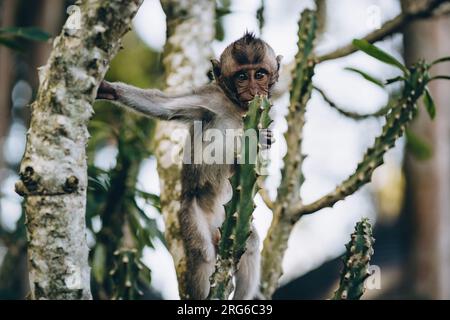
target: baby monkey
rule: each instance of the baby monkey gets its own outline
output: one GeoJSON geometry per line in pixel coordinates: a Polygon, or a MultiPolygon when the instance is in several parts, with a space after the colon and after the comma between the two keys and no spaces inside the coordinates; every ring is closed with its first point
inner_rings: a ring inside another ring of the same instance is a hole
{"type": "MultiPolygon", "coordinates": [[[[220,61],[212,59],[213,82],[185,93],[175,94],[167,94],[155,89],[141,89],[122,83],[111,83],[103,81],[98,90],[97,99],[106,99],[145,115],[165,120],[177,120],[189,124],[191,136],[195,138],[193,134],[194,121],[202,121],[202,133],[209,129],[218,129],[224,134],[227,129],[243,129],[242,117],[248,109],[248,104],[257,94],[270,97],[271,91],[279,76],[281,56],[276,56],[273,49],[264,41],[256,37],[251,33],[246,33],[243,37],[229,45],[220,56],[220,61]]],[[[206,299],[210,289],[209,279],[215,269],[216,253],[216,246],[220,237],[219,229],[224,221],[225,213],[224,206],[231,198],[232,192],[229,178],[233,173],[233,164],[184,163],[182,169],[182,180],[181,207],[179,213],[179,220],[186,253],[188,271],[186,275],[187,293],[191,299],[206,299]]],[[[240,261],[235,275],[236,285],[233,299],[253,299],[258,287],[260,272],[259,238],[252,225],[252,232],[248,240],[246,250],[240,261]]],[[[194,142],[187,146],[194,155],[194,142]]],[[[270,145],[271,134],[269,130],[267,137],[270,145]]]]}

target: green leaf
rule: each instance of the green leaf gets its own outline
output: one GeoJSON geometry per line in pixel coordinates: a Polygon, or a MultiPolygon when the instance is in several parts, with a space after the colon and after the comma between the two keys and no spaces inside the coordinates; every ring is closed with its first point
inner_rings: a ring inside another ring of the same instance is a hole
{"type": "Polygon", "coordinates": [[[401,70],[407,75],[408,71],[406,67],[395,58],[389,54],[377,47],[371,44],[366,40],[354,39],[352,43],[355,47],[376,59],[388,64],[395,66],[401,70]]]}
{"type": "Polygon", "coordinates": [[[229,7],[217,7],[216,10],[216,18],[220,18],[231,13],[232,12],[229,7]]]}
{"type": "Polygon", "coordinates": [[[430,158],[432,156],[433,152],[431,146],[426,142],[408,129],[406,130],[407,148],[411,154],[419,160],[426,160],[430,158]]]}
{"type": "Polygon", "coordinates": [[[355,68],[351,67],[347,67],[343,69],[354,72],[360,75],[367,80],[382,88],[384,88],[384,85],[382,81],[370,75],[365,72],[355,68]]]}
{"type": "Polygon", "coordinates": [[[427,88],[425,88],[423,97],[423,101],[425,105],[427,111],[431,119],[434,119],[436,114],[436,107],[430,93],[427,88]]]}
{"type": "Polygon", "coordinates": [[[260,5],[261,6],[257,9],[256,16],[258,23],[259,30],[262,30],[265,24],[265,20],[264,15],[265,7],[264,0],[261,0],[260,5]]]}
{"type": "Polygon", "coordinates": [[[429,82],[436,80],[450,80],[450,76],[440,75],[436,76],[435,76],[430,79],[429,82]]]}
{"type": "Polygon", "coordinates": [[[431,66],[439,63],[446,62],[450,61],[450,56],[448,57],[444,57],[436,60],[431,63],[431,66]]]}
{"type": "Polygon", "coordinates": [[[22,38],[35,41],[46,41],[52,36],[46,32],[36,27],[8,27],[6,28],[1,28],[0,30],[0,34],[5,34],[22,38]]]}
{"type": "Polygon", "coordinates": [[[19,42],[13,39],[0,37],[0,44],[13,50],[21,52],[25,50],[24,49],[19,42]]]}
{"type": "Polygon", "coordinates": [[[136,189],[135,192],[136,192],[136,196],[143,198],[145,201],[153,206],[159,211],[161,211],[160,201],[160,197],[157,195],[151,193],[145,192],[141,190],[136,189]]]}

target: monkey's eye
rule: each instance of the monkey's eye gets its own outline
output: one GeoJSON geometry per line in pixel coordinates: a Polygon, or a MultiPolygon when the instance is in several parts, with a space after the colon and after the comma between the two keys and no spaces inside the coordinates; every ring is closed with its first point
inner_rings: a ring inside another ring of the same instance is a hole
{"type": "Polygon", "coordinates": [[[236,80],[243,81],[244,81],[248,79],[248,77],[246,73],[244,72],[240,72],[242,73],[238,73],[236,77],[238,79],[236,80]]]}
{"type": "Polygon", "coordinates": [[[264,78],[267,74],[268,73],[264,70],[258,70],[255,74],[255,79],[259,80],[264,78]]]}

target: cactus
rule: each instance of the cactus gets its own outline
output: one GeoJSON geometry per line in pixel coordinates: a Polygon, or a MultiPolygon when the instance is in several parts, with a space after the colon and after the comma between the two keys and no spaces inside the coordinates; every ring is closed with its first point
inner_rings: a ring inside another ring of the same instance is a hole
{"type": "MultiPolygon", "coordinates": [[[[282,171],[282,181],[278,191],[281,196],[279,200],[291,193],[295,189],[299,189],[304,179],[301,169],[301,164],[305,157],[302,153],[301,149],[302,139],[302,134],[297,134],[302,132],[305,120],[306,104],[310,100],[312,89],[312,78],[314,74],[315,63],[315,59],[313,55],[313,44],[316,36],[317,24],[316,12],[310,10],[306,10],[302,12],[299,24],[298,39],[298,52],[295,58],[296,66],[293,72],[293,78],[290,90],[290,99],[289,112],[286,118],[288,125],[288,129],[285,136],[288,146],[288,150],[283,160],[285,165],[282,171]]],[[[298,197],[294,196],[292,200],[297,201],[298,197]]]]}
{"type": "Polygon", "coordinates": [[[285,134],[287,146],[287,152],[283,160],[282,178],[273,210],[274,216],[268,235],[265,240],[262,256],[262,278],[261,291],[265,297],[269,298],[275,290],[278,280],[282,273],[281,262],[287,246],[288,238],[293,226],[294,222],[287,214],[287,208],[300,201],[299,190],[304,179],[302,173],[302,163],[305,157],[302,153],[302,132],[305,120],[306,105],[311,96],[312,88],[312,78],[314,74],[315,60],[313,53],[313,44],[316,36],[317,24],[316,12],[306,9],[301,15],[298,33],[298,52],[295,57],[296,65],[292,75],[293,79],[290,90],[290,101],[289,110],[286,120],[289,128],[285,134]]]}
{"type": "Polygon", "coordinates": [[[256,96],[249,104],[248,112],[243,116],[244,132],[242,139],[241,149],[238,155],[238,162],[235,167],[235,172],[230,181],[232,186],[233,194],[232,198],[229,203],[225,206],[225,220],[221,228],[221,238],[218,248],[218,257],[214,274],[211,277],[211,288],[208,299],[227,299],[233,290],[232,283],[232,277],[236,270],[237,265],[243,253],[245,252],[247,240],[250,234],[252,216],[255,206],[253,199],[257,191],[257,187],[256,182],[259,175],[257,172],[257,156],[259,149],[259,143],[256,149],[257,152],[252,152],[252,145],[244,140],[247,134],[256,133],[259,137],[259,131],[266,128],[270,125],[271,121],[268,113],[271,106],[267,98],[260,96],[256,96]]]}
{"type": "MultiPolygon", "coordinates": [[[[421,61],[408,68],[393,57],[365,40],[353,40],[353,46],[378,60],[396,67],[402,71],[402,75],[392,79],[387,80],[386,85],[399,81],[404,82],[404,87],[399,98],[395,99],[388,107],[384,108],[374,115],[379,116],[385,115],[386,121],[381,134],[367,151],[354,172],[334,190],[312,203],[304,204],[299,192],[304,179],[302,173],[302,164],[305,157],[301,152],[302,136],[306,106],[310,98],[315,64],[321,61],[313,55],[313,45],[316,27],[315,11],[306,10],[302,13],[299,25],[299,34],[298,49],[290,94],[290,101],[289,112],[286,118],[288,126],[288,130],[285,135],[287,146],[287,153],[283,160],[284,164],[281,183],[278,189],[278,194],[273,206],[273,219],[264,243],[264,248],[262,254],[262,269],[261,292],[266,298],[270,298],[275,290],[282,272],[281,264],[290,234],[295,223],[304,215],[314,213],[324,208],[333,206],[336,202],[344,199],[369,182],[375,169],[383,163],[383,156],[405,132],[406,127],[417,114],[417,100],[423,96],[426,109],[432,119],[435,115],[435,107],[426,85],[431,81],[441,79],[446,80],[450,78],[445,75],[430,77],[429,70],[434,64],[448,61],[450,58],[442,58],[430,64],[421,61]]],[[[345,113],[359,119],[365,117],[351,113],[345,113]]],[[[382,82],[377,83],[383,87],[382,82]]]]}
{"type": "Polygon", "coordinates": [[[242,141],[242,150],[239,156],[241,160],[239,165],[239,185],[236,190],[238,190],[239,200],[237,215],[236,227],[234,231],[235,239],[233,249],[235,264],[239,261],[241,256],[244,252],[247,239],[250,235],[251,220],[255,205],[253,200],[257,190],[256,182],[259,175],[257,171],[257,154],[259,150],[259,142],[255,153],[251,152],[252,147],[250,143],[245,142],[246,133],[250,131],[259,134],[259,130],[267,128],[270,123],[270,118],[268,115],[270,104],[266,98],[258,96],[250,103],[248,112],[244,118],[244,135],[242,141]]]}
{"type": "Polygon", "coordinates": [[[148,285],[151,281],[151,275],[150,270],[140,261],[139,252],[135,249],[129,249],[123,248],[114,252],[115,262],[114,268],[109,272],[113,283],[113,300],[125,300],[136,299],[144,294],[141,289],[142,282],[146,282],[148,285]]]}
{"type": "MultiPolygon", "coordinates": [[[[293,209],[298,220],[302,215],[313,213],[325,207],[331,206],[338,201],[353,193],[365,184],[370,181],[373,171],[383,163],[383,157],[385,153],[395,145],[396,140],[404,134],[407,126],[416,115],[418,110],[417,103],[418,99],[425,94],[428,98],[426,86],[431,79],[429,73],[430,65],[421,60],[405,71],[404,76],[397,79],[404,81],[404,86],[401,96],[395,101],[391,110],[386,116],[386,122],[383,127],[381,135],[376,138],[373,146],[368,148],[363,158],[358,165],[354,173],[351,175],[334,190],[320,199],[310,204],[301,206],[293,209]]],[[[433,113],[433,108],[431,105],[428,109],[431,117],[433,113]]]]}
{"type": "Polygon", "coordinates": [[[339,287],[333,296],[332,300],[359,300],[365,291],[364,282],[370,275],[368,268],[373,251],[374,238],[372,236],[372,228],[367,218],[365,218],[356,224],[354,233],[351,236],[351,240],[346,246],[346,253],[343,259],[344,265],[343,271],[341,273],[339,287]]]}

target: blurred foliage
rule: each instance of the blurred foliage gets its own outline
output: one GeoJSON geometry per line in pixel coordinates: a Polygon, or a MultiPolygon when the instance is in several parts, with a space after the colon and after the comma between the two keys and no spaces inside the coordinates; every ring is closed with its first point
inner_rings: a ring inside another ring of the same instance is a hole
{"type": "Polygon", "coordinates": [[[135,249],[120,249],[113,253],[116,258],[114,268],[110,271],[110,275],[115,286],[114,287],[113,299],[118,300],[133,300],[143,295],[142,287],[143,288],[151,282],[151,273],[140,260],[139,252],[135,249]]]}
{"type": "Polygon", "coordinates": [[[215,29],[216,33],[215,36],[216,40],[220,41],[224,41],[225,33],[223,23],[223,17],[231,13],[231,0],[216,0],[215,25],[215,29]]]}
{"type": "Polygon", "coordinates": [[[412,155],[419,160],[426,160],[432,157],[433,153],[433,151],[431,145],[426,142],[420,137],[419,137],[410,130],[406,130],[406,134],[407,142],[406,146],[412,155]]]}
{"type": "Polygon", "coordinates": [[[130,32],[123,39],[123,46],[127,50],[121,50],[115,57],[110,65],[110,69],[105,77],[109,80],[118,80],[137,86],[146,88],[149,87],[163,88],[163,67],[161,62],[162,54],[147,47],[135,34],[130,32]]]}
{"type": "Polygon", "coordinates": [[[24,51],[24,40],[39,41],[46,41],[50,38],[49,34],[36,27],[7,27],[3,28],[0,28],[0,44],[16,51],[24,51]]]}
{"type": "Polygon", "coordinates": [[[265,22],[264,14],[265,8],[265,0],[260,0],[260,5],[258,9],[257,8],[256,16],[258,23],[258,27],[261,34],[262,34],[262,29],[264,28],[265,22]]]}

